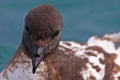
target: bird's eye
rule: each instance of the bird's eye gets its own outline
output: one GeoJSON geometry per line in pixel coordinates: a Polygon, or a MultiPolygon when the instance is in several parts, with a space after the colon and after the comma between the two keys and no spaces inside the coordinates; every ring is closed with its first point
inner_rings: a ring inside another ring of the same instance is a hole
{"type": "Polygon", "coordinates": [[[53,35],[53,37],[54,37],[58,35],[60,31],[58,30],[59,31],[55,31],[53,35]]]}
{"type": "Polygon", "coordinates": [[[26,31],[30,32],[29,31],[29,30],[27,26],[25,27],[26,31]]]}

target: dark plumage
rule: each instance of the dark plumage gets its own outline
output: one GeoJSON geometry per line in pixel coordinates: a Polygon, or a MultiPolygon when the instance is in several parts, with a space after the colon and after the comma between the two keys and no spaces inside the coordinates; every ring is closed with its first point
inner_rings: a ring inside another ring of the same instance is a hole
{"type": "Polygon", "coordinates": [[[45,56],[45,55],[49,53],[58,46],[58,44],[60,40],[60,35],[61,35],[60,33],[63,26],[62,18],[60,14],[53,6],[46,4],[45,5],[39,6],[35,8],[29,12],[25,19],[25,30],[23,36],[24,36],[23,40],[26,45],[30,51],[31,55],[32,55],[33,65],[33,72],[34,74],[37,67],[41,61],[45,56]]]}
{"type": "Polygon", "coordinates": [[[119,60],[120,56],[120,49],[119,45],[116,49],[115,45],[115,42],[119,42],[120,38],[120,33],[111,35],[107,35],[103,38],[99,38],[95,36],[91,37],[86,43],[78,43],[71,41],[60,41],[61,37],[61,32],[63,25],[62,18],[60,14],[53,6],[46,4],[44,4],[33,9],[29,12],[25,19],[25,28],[23,34],[23,38],[21,43],[15,55],[11,60],[4,70],[1,72],[0,76],[0,80],[120,80],[120,64],[119,60]]]}

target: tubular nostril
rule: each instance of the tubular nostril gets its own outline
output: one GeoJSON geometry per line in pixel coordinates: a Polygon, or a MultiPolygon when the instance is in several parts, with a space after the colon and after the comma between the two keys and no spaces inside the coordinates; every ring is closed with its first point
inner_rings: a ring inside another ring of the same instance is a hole
{"type": "Polygon", "coordinates": [[[40,55],[36,53],[35,56],[36,57],[40,57],[40,55]]]}

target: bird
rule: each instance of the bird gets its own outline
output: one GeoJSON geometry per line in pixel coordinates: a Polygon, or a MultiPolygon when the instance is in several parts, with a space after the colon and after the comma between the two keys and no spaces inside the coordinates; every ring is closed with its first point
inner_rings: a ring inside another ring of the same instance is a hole
{"type": "Polygon", "coordinates": [[[49,4],[43,4],[34,8],[30,11],[28,13],[25,18],[25,24],[23,32],[23,37],[20,44],[18,49],[13,57],[8,64],[2,71],[0,74],[0,80],[120,80],[120,49],[119,44],[117,47],[116,44],[120,42],[120,33],[108,34],[100,38],[101,37],[95,36],[91,36],[88,40],[87,42],[64,41],[61,40],[62,29],[63,27],[63,22],[62,17],[59,11],[53,6],[49,4]]]}

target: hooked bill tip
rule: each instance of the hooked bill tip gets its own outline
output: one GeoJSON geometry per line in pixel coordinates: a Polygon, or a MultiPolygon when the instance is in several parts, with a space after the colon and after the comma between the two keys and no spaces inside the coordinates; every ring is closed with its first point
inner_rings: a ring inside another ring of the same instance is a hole
{"type": "Polygon", "coordinates": [[[36,68],[33,68],[32,73],[33,71],[33,75],[36,71],[36,68]]]}

